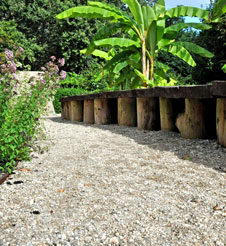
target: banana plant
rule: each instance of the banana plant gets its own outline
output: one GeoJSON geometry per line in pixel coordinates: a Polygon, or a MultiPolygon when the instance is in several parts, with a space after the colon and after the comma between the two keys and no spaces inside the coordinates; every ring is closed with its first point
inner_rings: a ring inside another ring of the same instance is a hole
{"type": "MultiPolygon", "coordinates": [[[[209,21],[215,22],[219,22],[220,21],[220,17],[226,13],[226,0],[216,0],[213,7],[212,11],[210,12],[209,21]]],[[[221,68],[225,74],[226,72],[226,64],[224,64],[222,68],[221,68]]]]}
{"type": "MultiPolygon", "coordinates": [[[[62,19],[78,17],[95,18],[101,18],[105,20],[109,20],[97,33],[86,50],[86,54],[89,55],[93,53],[97,47],[112,47],[122,49],[121,55],[126,51],[137,51],[140,53],[142,69],[138,70],[135,66],[134,68],[137,75],[142,79],[144,88],[146,87],[148,81],[150,86],[157,85],[154,82],[154,68],[156,68],[158,72],[158,76],[164,78],[166,70],[158,66],[159,64],[155,62],[158,52],[161,50],[168,52],[182,59],[190,65],[195,66],[196,64],[191,55],[190,52],[198,54],[202,56],[210,58],[214,55],[198,45],[186,42],[176,42],[175,38],[177,34],[181,29],[189,27],[200,29],[208,29],[212,27],[206,24],[196,23],[180,23],[166,28],[165,25],[167,18],[182,17],[187,16],[198,17],[208,21],[209,15],[209,11],[193,7],[182,6],[166,10],[165,7],[165,0],[159,0],[152,6],[141,6],[137,0],[122,0],[130,10],[132,17],[125,12],[115,6],[99,2],[88,1],[88,6],[73,7],[57,15],[57,19],[62,19]],[[111,36],[118,32],[125,32],[130,34],[130,38],[116,38],[111,36]]],[[[128,56],[124,56],[125,61],[128,56]]],[[[115,62],[115,66],[119,63],[115,62]]]]}

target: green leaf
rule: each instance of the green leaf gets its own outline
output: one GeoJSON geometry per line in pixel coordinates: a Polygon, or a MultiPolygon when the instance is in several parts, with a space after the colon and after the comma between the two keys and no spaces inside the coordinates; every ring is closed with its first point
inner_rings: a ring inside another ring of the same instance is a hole
{"type": "Polygon", "coordinates": [[[158,20],[157,23],[157,42],[159,42],[162,38],[164,34],[165,26],[165,19],[161,19],[163,20],[158,20]]]}
{"type": "Polygon", "coordinates": [[[224,64],[222,68],[222,69],[226,74],[226,64],[224,64]]]}
{"type": "Polygon", "coordinates": [[[71,8],[57,15],[56,18],[59,19],[73,18],[77,17],[94,18],[111,19],[111,20],[116,19],[123,19],[123,17],[122,16],[117,14],[113,11],[105,10],[107,9],[102,9],[97,7],[87,6],[79,6],[81,7],[77,7],[71,8]]]}
{"type": "Polygon", "coordinates": [[[94,37],[91,41],[86,51],[86,54],[89,55],[92,53],[95,48],[95,46],[94,41],[106,38],[116,33],[121,30],[128,28],[128,26],[126,24],[122,23],[109,23],[103,27],[96,33],[94,37]]]}
{"type": "Polygon", "coordinates": [[[182,59],[183,60],[188,64],[193,67],[197,65],[196,64],[190,53],[182,46],[178,45],[171,45],[168,47],[163,47],[163,50],[172,54],[182,59]]]}
{"type": "Polygon", "coordinates": [[[100,2],[88,1],[88,6],[96,7],[110,11],[112,11],[116,13],[117,15],[122,16],[124,21],[126,22],[130,22],[134,24],[135,23],[133,19],[125,12],[121,10],[122,9],[116,7],[113,5],[100,2]]]}
{"type": "Polygon", "coordinates": [[[165,29],[165,33],[173,32],[177,32],[176,33],[185,28],[187,28],[191,27],[196,29],[207,30],[211,28],[212,26],[207,24],[201,23],[177,23],[179,24],[172,25],[166,28],[165,29]]]}
{"type": "Polygon", "coordinates": [[[130,64],[126,61],[123,62],[119,63],[115,66],[115,67],[113,71],[114,73],[118,73],[119,72],[124,68],[130,64]]]}
{"type": "Polygon", "coordinates": [[[169,67],[169,66],[161,62],[155,60],[154,63],[154,65],[156,68],[163,69],[166,71],[172,68],[169,67]]]}
{"type": "Polygon", "coordinates": [[[123,38],[107,38],[109,39],[105,39],[94,41],[94,44],[97,46],[109,47],[124,48],[132,47],[132,46],[140,48],[138,47],[140,47],[140,43],[137,42],[129,39],[123,38]]]}
{"type": "Polygon", "coordinates": [[[165,73],[164,69],[156,69],[155,71],[155,75],[156,74],[160,77],[168,81],[169,81],[169,76],[165,73]]]}
{"type": "Polygon", "coordinates": [[[142,81],[146,82],[149,86],[154,87],[154,83],[150,80],[142,73],[138,70],[136,69],[134,70],[137,75],[142,79],[142,81]]]}
{"type": "Polygon", "coordinates": [[[144,28],[145,32],[148,32],[149,29],[151,24],[156,18],[155,12],[154,12],[153,8],[152,8],[149,6],[142,6],[142,12],[144,23],[144,28]]]}
{"type": "Polygon", "coordinates": [[[212,18],[215,19],[222,16],[225,12],[226,14],[226,1],[224,0],[217,0],[214,5],[212,13],[213,13],[212,16],[213,14],[212,18]]]}
{"type": "Polygon", "coordinates": [[[151,56],[152,57],[154,57],[156,47],[157,43],[157,25],[156,21],[153,21],[149,30],[148,37],[148,42],[150,50],[151,56]]]}
{"type": "MultiPolygon", "coordinates": [[[[95,55],[94,56],[102,58],[106,60],[110,60],[112,57],[113,56],[109,56],[108,53],[101,50],[95,49],[91,54],[91,55],[95,55]]],[[[82,50],[80,50],[80,53],[85,54],[86,54],[86,49],[82,50]]]]}
{"type": "Polygon", "coordinates": [[[122,61],[122,63],[125,59],[125,57],[128,57],[134,52],[130,50],[124,50],[126,51],[122,51],[114,56],[111,60],[107,62],[104,68],[105,69],[110,69],[112,67],[114,68],[118,63],[122,61]]]}
{"type": "Polygon", "coordinates": [[[154,4],[154,9],[157,16],[162,18],[163,16],[164,18],[165,10],[165,1],[163,0],[158,0],[157,3],[154,4]]]}
{"type": "Polygon", "coordinates": [[[131,86],[131,89],[136,89],[142,82],[141,78],[138,76],[137,76],[133,78],[131,86]]]}
{"type": "Polygon", "coordinates": [[[209,18],[209,12],[210,11],[199,8],[187,6],[181,6],[173,8],[172,8],[166,11],[166,12],[165,16],[170,18],[177,17],[182,17],[186,16],[193,17],[197,17],[201,18],[205,20],[208,20],[209,18]]]}
{"type": "Polygon", "coordinates": [[[174,42],[175,42],[175,40],[167,39],[161,39],[158,43],[158,47],[161,48],[170,44],[174,42]]]}
{"type": "Polygon", "coordinates": [[[127,4],[134,18],[138,25],[141,32],[142,34],[144,31],[144,23],[143,16],[140,4],[139,3],[137,0],[123,0],[124,3],[127,4]]]}
{"type": "Polygon", "coordinates": [[[199,55],[203,57],[210,58],[211,58],[215,55],[213,54],[207,50],[198,45],[188,42],[175,42],[171,45],[178,46],[182,46],[187,50],[191,52],[199,55]]]}

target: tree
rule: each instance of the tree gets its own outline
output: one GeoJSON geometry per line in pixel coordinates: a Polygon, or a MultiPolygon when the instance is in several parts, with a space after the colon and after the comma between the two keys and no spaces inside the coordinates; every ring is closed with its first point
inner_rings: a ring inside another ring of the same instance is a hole
{"type": "Polygon", "coordinates": [[[193,79],[199,83],[204,84],[209,82],[213,80],[225,80],[224,65],[226,62],[226,37],[225,33],[226,27],[226,14],[225,16],[226,7],[225,0],[217,0],[211,8],[210,22],[212,20],[212,29],[201,31],[196,40],[196,43],[203,46],[208,48],[215,56],[212,58],[204,61],[201,57],[196,57],[197,61],[197,67],[193,68],[192,75],[193,79]],[[221,14],[223,16],[220,18],[221,14]]]}
{"type": "Polygon", "coordinates": [[[94,51],[96,46],[109,46],[127,49],[127,51],[141,48],[142,74],[139,70],[135,70],[138,75],[142,78],[144,87],[149,80],[149,71],[152,84],[153,86],[154,74],[154,63],[159,69],[159,76],[164,78],[166,67],[162,64],[154,62],[157,55],[160,50],[171,53],[176,56],[182,59],[190,65],[195,66],[196,64],[189,51],[193,52],[205,57],[212,57],[211,53],[199,46],[188,42],[175,42],[175,37],[178,31],[184,28],[190,27],[202,29],[210,29],[209,25],[197,23],[181,23],[165,28],[166,19],[181,16],[196,16],[204,19],[208,19],[209,12],[208,11],[197,8],[182,6],[170,9],[171,10],[165,10],[165,0],[159,0],[152,6],[145,6],[141,7],[137,0],[123,0],[130,10],[133,19],[126,13],[112,5],[108,5],[100,2],[88,2],[88,6],[77,7],[69,9],[57,15],[57,19],[64,19],[76,17],[97,18],[107,19],[111,21],[98,32],[85,53],[90,54],[94,51]],[[105,38],[118,31],[118,29],[129,32],[132,38],[105,38]]]}
{"type": "Polygon", "coordinates": [[[76,6],[83,4],[87,4],[87,1],[83,0],[69,0],[65,1],[57,0],[0,0],[0,21],[14,21],[17,26],[17,30],[24,35],[27,41],[21,39],[21,46],[26,50],[30,50],[24,62],[26,64],[31,64],[32,70],[39,70],[42,65],[46,63],[51,55],[62,57],[64,56],[66,60],[65,69],[68,71],[74,71],[78,73],[87,69],[91,63],[97,63],[89,57],[80,54],[79,50],[86,47],[89,43],[89,39],[91,39],[98,28],[99,22],[96,20],[84,20],[80,18],[66,21],[60,21],[56,20],[55,16],[57,12],[76,6]],[[75,30],[79,30],[79,32],[75,32],[75,30]]]}

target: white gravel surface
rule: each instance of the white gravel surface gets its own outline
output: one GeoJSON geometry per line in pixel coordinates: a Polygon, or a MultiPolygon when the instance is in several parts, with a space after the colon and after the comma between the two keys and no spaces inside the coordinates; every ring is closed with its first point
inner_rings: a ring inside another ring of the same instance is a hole
{"type": "Polygon", "coordinates": [[[0,246],[62,246],[94,246],[107,245],[140,246],[144,245],[151,246],[196,246],[200,245],[213,246],[226,246],[226,194],[225,189],[226,149],[217,145],[216,140],[190,140],[182,139],[179,134],[171,132],[153,131],[139,131],[133,127],[123,127],[116,125],[108,125],[102,126],[73,123],[63,120],[58,117],[53,117],[45,120],[45,124],[49,132],[49,151],[42,154],[36,154],[32,161],[19,163],[16,171],[0,188],[0,246]]]}

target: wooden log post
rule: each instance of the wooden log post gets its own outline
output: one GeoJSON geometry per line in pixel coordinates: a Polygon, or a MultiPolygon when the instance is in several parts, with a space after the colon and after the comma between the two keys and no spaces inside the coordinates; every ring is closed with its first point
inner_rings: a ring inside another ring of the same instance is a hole
{"type": "Polygon", "coordinates": [[[226,98],[219,98],[217,99],[216,116],[216,124],[217,136],[219,144],[225,147],[226,147],[226,98]]]}
{"type": "Polygon", "coordinates": [[[174,131],[176,130],[175,119],[176,118],[175,113],[175,109],[173,101],[173,99],[165,98],[161,97],[159,98],[160,108],[160,120],[161,130],[168,131],[174,131]]]}
{"type": "Polygon", "coordinates": [[[71,121],[76,121],[80,122],[83,121],[83,100],[78,100],[74,101],[71,101],[70,104],[71,109],[70,110],[71,115],[70,117],[71,121]]]}
{"type": "Polygon", "coordinates": [[[85,100],[84,101],[84,107],[83,122],[87,124],[94,124],[94,100],[90,99],[89,100],[87,99],[85,100]]]}
{"type": "Polygon", "coordinates": [[[118,123],[119,125],[130,126],[136,126],[137,124],[137,117],[136,102],[136,98],[118,98],[118,123]]]}
{"type": "Polygon", "coordinates": [[[159,105],[159,99],[155,97],[151,98],[139,98],[138,96],[137,101],[137,125],[139,130],[159,130],[160,128],[160,124],[159,105]]]}
{"type": "Polygon", "coordinates": [[[201,99],[187,99],[186,97],[185,102],[185,113],[179,114],[176,121],[176,125],[180,132],[182,136],[182,137],[191,139],[194,138],[207,138],[207,126],[208,122],[206,122],[205,101],[201,99]]]}
{"type": "Polygon", "coordinates": [[[64,120],[65,118],[65,102],[61,102],[61,116],[64,120]]]}
{"type": "Polygon", "coordinates": [[[94,120],[95,124],[111,124],[112,120],[112,115],[110,101],[111,103],[111,100],[104,98],[100,98],[102,99],[94,99],[94,120]]]}
{"type": "Polygon", "coordinates": [[[70,119],[70,102],[64,101],[66,102],[62,102],[62,110],[61,114],[63,119],[68,119],[66,120],[70,119]]]}

